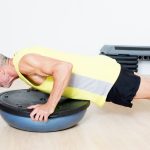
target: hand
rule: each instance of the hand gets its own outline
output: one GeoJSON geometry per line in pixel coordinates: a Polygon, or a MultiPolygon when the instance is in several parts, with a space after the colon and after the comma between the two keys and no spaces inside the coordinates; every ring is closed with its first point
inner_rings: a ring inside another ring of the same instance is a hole
{"type": "Polygon", "coordinates": [[[50,107],[47,103],[43,104],[32,105],[26,108],[30,109],[34,109],[30,114],[31,119],[34,121],[47,121],[48,120],[48,116],[54,112],[55,108],[50,107]]]}

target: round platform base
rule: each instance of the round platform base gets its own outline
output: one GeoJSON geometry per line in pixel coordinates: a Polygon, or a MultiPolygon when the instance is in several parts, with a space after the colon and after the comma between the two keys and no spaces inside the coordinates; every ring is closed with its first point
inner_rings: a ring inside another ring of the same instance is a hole
{"type": "Polygon", "coordinates": [[[26,131],[35,132],[49,132],[62,130],[75,126],[83,117],[86,111],[87,110],[85,110],[78,113],[71,115],[55,118],[51,118],[46,122],[32,121],[31,118],[26,117],[18,116],[2,111],[1,110],[1,115],[4,120],[12,127],[26,131]]]}

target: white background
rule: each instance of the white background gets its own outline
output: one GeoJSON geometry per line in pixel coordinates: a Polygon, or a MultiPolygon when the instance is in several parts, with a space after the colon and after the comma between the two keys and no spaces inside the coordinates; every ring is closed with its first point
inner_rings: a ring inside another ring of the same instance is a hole
{"type": "MultiPolygon", "coordinates": [[[[37,46],[42,46],[61,50],[70,51],[87,54],[98,54],[100,49],[104,44],[127,45],[150,46],[150,20],[149,22],[150,14],[150,4],[149,0],[0,0],[0,52],[4,53],[8,56],[12,56],[15,51],[19,49],[28,47],[37,46]]],[[[150,65],[144,67],[139,67],[140,72],[148,72],[150,65]]],[[[147,65],[148,63],[142,64],[147,65]]]]}

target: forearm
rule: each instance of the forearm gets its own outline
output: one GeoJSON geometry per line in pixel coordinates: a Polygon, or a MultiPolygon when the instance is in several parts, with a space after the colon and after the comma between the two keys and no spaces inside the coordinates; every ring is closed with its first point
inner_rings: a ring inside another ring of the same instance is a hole
{"type": "Polygon", "coordinates": [[[55,107],[58,103],[61,98],[62,95],[66,86],[67,86],[67,83],[64,79],[64,82],[60,82],[55,86],[53,88],[48,99],[47,104],[53,107],[55,107]]]}
{"type": "Polygon", "coordinates": [[[54,83],[53,88],[47,102],[47,104],[51,107],[55,108],[61,98],[62,95],[66,87],[67,86],[71,76],[72,66],[69,66],[65,65],[64,68],[59,68],[59,70],[58,70],[53,74],[54,78],[54,83]]]}

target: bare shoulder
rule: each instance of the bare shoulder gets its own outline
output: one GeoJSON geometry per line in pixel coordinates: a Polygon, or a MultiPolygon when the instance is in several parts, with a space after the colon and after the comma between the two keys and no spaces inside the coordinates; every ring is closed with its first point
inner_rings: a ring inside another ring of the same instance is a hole
{"type": "Polygon", "coordinates": [[[27,74],[32,73],[33,67],[31,67],[30,62],[32,55],[27,55],[29,54],[25,55],[20,59],[18,66],[19,66],[20,73],[21,72],[22,74],[29,75],[27,74]]]}
{"type": "Polygon", "coordinates": [[[20,61],[20,63],[33,65],[36,64],[38,64],[41,59],[43,59],[43,56],[33,53],[29,53],[31,54],[27,54],[22,57],[20,61]]]}
{"type": "Polygon", "coordinates": [[[23,70],[21,71],[25,73],[29,72],[40,75],[42,74],[43,75],[45,73],[49,73],[49,74],[53,72],[54,69],[57,65],[58,64],[62,61],[54,59],[53,58],[37,54],[33,53],[29,53],[31,54],[27,54],[22,57],[20,61],[19,66],[20,70],[23,70]]]}
{"type": "Polygon", "coordinates": [[[71,63],[67,62],[53,58],[37,54],[31,53],[32,54],[28,54],[24,56],[23,56],[20,62],[20,68],[22,68],[27,71],[30,70],[30,72],[34,72],[34,74],[42,75],[45,74],[51,74],[57,70],[61,68],[66,69],[64,68],[69,68],[67,67],[71,65],[69,64],[71,63]]]}
{"type": "Polygon", "coordinates": [[[52,64],[58,62],[60,62],[60,60],[55,59],[51,57],[40,55],[41,54],[29,53],[31,54],[27,54],[22,57],[21,62],[32,65],[43,64],[41,65],[49,63],[52,64]]]}

